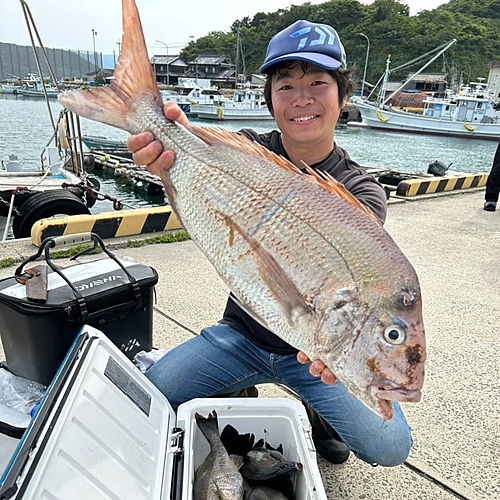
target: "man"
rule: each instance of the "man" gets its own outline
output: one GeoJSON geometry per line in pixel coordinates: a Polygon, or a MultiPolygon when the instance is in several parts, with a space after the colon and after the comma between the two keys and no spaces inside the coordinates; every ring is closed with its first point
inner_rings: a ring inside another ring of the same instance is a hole
{"type": "MultiPolygon", "coordinates": [[[[395,403],[395,417],[389,421],[384,421],[352,396],[321,361],[309,359],[259,324],[229,298],[223,317],[219,324],[204,329],[200,335],[178,346],[168,353],[147,372],[147,376],[168,398],[174,409],[184,401],[197,397],[211,397],[238,393],[259,383],[278,383],[289,387],[297,393],[306,405],[313,427],[313,438],[318,452],[330,462],[341,463],[347,459],[350,450],[367,463],[389,466],[398,465],[406,459],[412,444],[410,431],[399,405],[395,403]]],[[[285,157],[303,170],[305,163],[318,170],[330,173],[384,222],[386,215],[386,198],[383,188],[334,143],[334,133],[340,112],[354,86],[347,69],[344,50],[336,32],[330,26],[302,21],[298,21],[273,37],[269,45],[264,63],[260,70],[267,75],[265,90],[266,102],[279,128],[264,135],[244,129],[240,133],[285,157]]],[[[148,170],[156,174],[172,165],[176,155],[171,151],[162,152],[162,147],[148,132],[129,138],[128,144],[136,163],[148,165],[148,170]]],[[[174,103],[166,103],[164,109],[167,118],[188,126],[188,120],[174,103]]]]}
{"type": "Polygon", "coordinates": [[[486,185],[484,211],[496,211],[496,209],[500,193],[500,142],[497,147],[492,166],[486,185]]]}

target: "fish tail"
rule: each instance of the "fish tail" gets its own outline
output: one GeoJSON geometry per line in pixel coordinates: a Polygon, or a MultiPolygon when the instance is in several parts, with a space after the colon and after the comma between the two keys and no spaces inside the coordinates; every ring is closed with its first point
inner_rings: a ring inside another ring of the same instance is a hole
{"type": "Polygon", "coordinates": [[[215,409],[213,412],[208,414],[206,418],[199,414],[200,413],[195,413],[195,418],[198,426],[205,437],[212,447],[219,439],[218,417],[215,409]]]}
{"type": "Polygon", "coordinates": [[[59,102],[66,108],[81,116],[126,130],[132,133],[140,133],[139,124],[145,107],[134,113],[135,104],[139,102],[155,108],[161,113],[162,101],[149,59],[139,14],[134,0],[122,0],[123,22],[123,38],[119,57],[114,74],[114,79],[110,85],[103,87],[94,87],[87,89],[65,92],[59,95],[59,102]]]}

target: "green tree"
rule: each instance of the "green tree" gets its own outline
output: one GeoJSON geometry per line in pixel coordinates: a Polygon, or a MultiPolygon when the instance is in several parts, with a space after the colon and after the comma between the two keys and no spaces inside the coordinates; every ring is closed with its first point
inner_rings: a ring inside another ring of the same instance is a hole
{"type": "MultiPolygon", "coordinates": [[[[375,84],[384,71],[388,53],[391,54],[391,68],[417,58],[456,37],[457,43],[425,71],[445,71],[449,74],[462,75],[465,79],[488,76],[488,62],[500,59],[500,0],[451,0],[435,9],[422,11],[410,17],[409,7],[404,1],[392,0],[375,0],[371,5],[365,5],[356,0],[329,0],[322,3],[313,5],[309,2],[268,13],[260,12],[251,18],[247,16],[240,20],[235,20],[228,32],[213,32],[190,43],[180,54],[189,61],[199,55],[208,53],[224,55],[234,61],[236,46],[236,33],[240,32],[247,73],[257,72],[264,59],[269,40],[278,32],[297,20],[302,19],[329,24],[337,30],[345,46],[349,65],[354,65],[363,70],[368,41],[358,33],[365,33],[370,39],[370,49],[367,80],[375,84]]],[[[395,80],[403,80],[407,74],[416,71],[424,62],[418,62],[413,66],[392,75],[395,80]]],[[[359,70],[357,74],[359,79],[362,74],[359,70]]]]}

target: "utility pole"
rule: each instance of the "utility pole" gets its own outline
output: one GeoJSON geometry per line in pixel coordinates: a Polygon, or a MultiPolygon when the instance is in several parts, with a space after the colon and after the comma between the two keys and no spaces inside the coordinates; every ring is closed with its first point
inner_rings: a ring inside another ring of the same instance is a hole
{"type": "Polygon", "coordinates": [[[167,60],[166,64],[167,80],[167,86],[169,86],[169,50],[168,46],[165,42],[158,40],[155,41],[165,46],[167,51],[167,60]]]}
{"type": "MultiPolygon", "coordinates": [[[[96,31],[93,29],[92,29],[93,45],[94,60],[95,74],[96,77],[97,75],[97,70],[98,72],[97,64],[96,49],[95,42],[95,38],[97,35],[97,31],[96,31]]],[[[94,78],[95,81],[95,76],[94,78]]]]}

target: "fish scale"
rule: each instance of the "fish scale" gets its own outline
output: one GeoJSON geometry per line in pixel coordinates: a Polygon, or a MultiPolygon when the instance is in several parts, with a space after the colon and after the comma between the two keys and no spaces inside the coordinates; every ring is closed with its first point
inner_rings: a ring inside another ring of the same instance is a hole
{"type": "Polygon", "coordinates": [[[306,166],[307,175],[286,160],[241,136],[227,131],[193,127],[185,128],[164,118],[161,100],[148,57],[138,13],[133,0],[123,0],[124,34],[121,53],[112,84],[106,87],[62,93],[58,99],[65,107],[83,116],[136,133],[148,130],[168,149],[175,150],[175,163],[160,173],[170,203],[187,231],[247,312],[286,342],[304,352],[309,358],[322,360],[353,395],[386,420],[393,417],[392,401],[419,401],[424,378],[425,343],[420,286],[413,267],[373,214],[332,178],[322,176],[306,166]]]}

